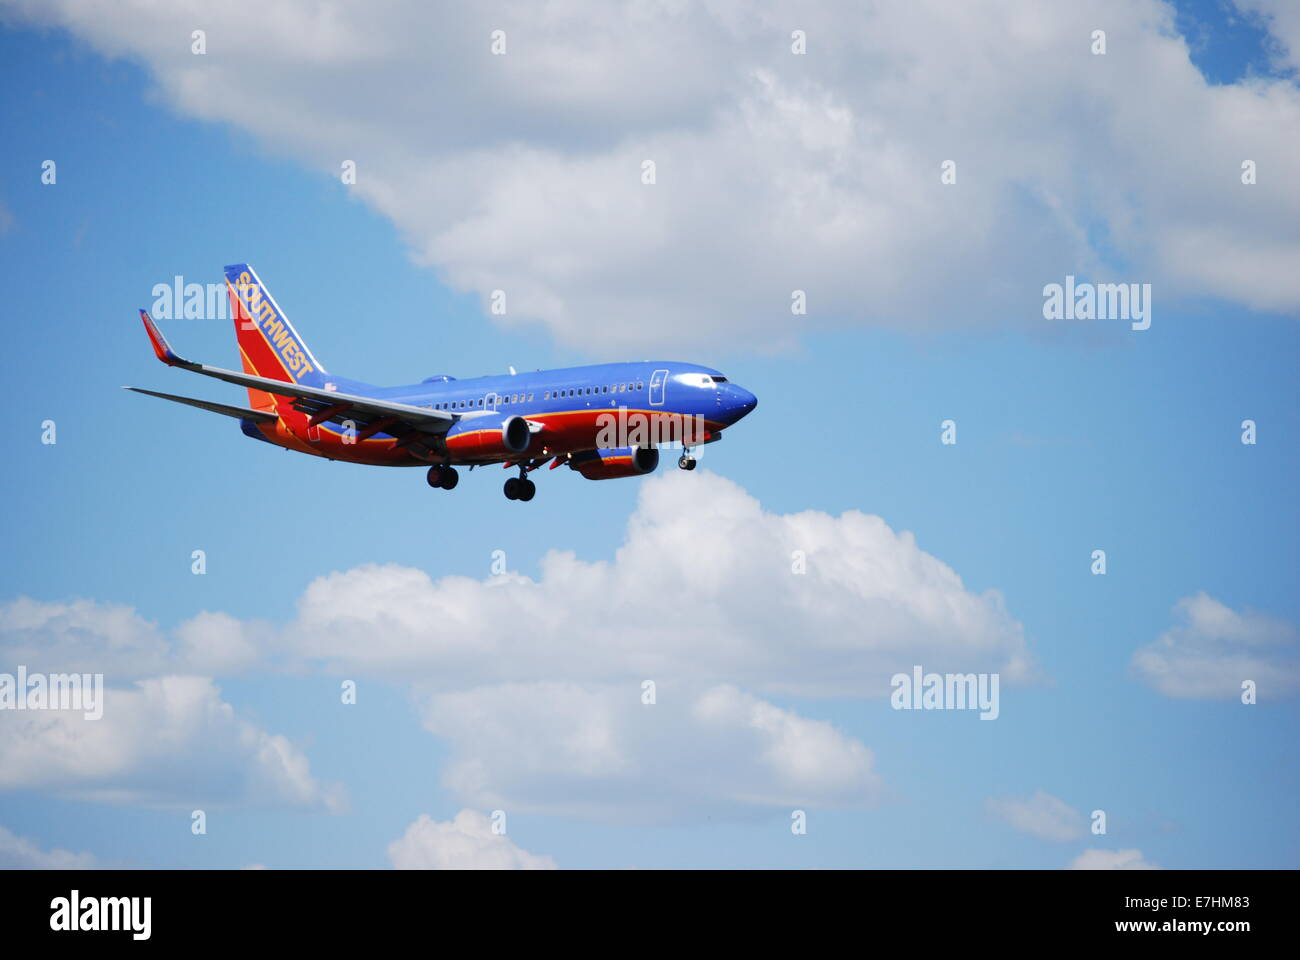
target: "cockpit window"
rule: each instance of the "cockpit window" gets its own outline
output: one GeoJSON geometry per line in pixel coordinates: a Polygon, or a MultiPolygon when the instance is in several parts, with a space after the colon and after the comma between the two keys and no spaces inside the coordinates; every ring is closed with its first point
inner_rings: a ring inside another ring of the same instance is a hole
{"type": "Polygon", "coordinates": [[[712,379],[713,379],[714,383],[723,383],[727,382],[727,377],[714,375],[712,379]]]}
{"type": "Polygon", "coordinates": [[[707,388],[713,386],[714,382],[713,378],[706,374],[698,373],[685,373],[680,375],[679,379],[682,384],[689,386],[707,388]]]}

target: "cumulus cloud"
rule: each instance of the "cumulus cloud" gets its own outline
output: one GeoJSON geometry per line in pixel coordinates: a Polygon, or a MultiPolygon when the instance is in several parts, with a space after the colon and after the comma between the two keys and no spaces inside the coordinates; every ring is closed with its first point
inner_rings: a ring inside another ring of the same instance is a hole
{"type": "Polygon", "coordinates": [[[133,677],[164,672],[172,662],[172,652],[166,640],[153,624],[141,617],[130,607],[78,599],[65,603],[36,601],[25,596],[0,605],[0,654],[4,663],[25,665],[32,671],[100,673],[133,677]]]}
{"type": "Polygon", "coordinates": [[[821,513],[771,514],[735,483],[708,472],[687,476],[674,472],[645,481],[624,542],[611,561],[584,561],[565,551],[545,556],[537,579],[511,574],[479,580],[451,575],[436,581],[411,568],[371,565],[320,578],[308,587],[282,640],[292,655],[353,676],[373,673],[416,685],[427,729],[451,745],[442,780],[465,804],[647,822],[708,816],[745,817],[792,805],[862,807],[875,802],[881,787],[869,748],[826,724],[770,702],[769,696],[885,697],[893,674],[920,662],[947,671],[999,672],[1010,682],[1033,679],[1033,662],[1019,624],[1007,614],[997,593],[974,594],[954,571],[878,518],[851,511],[837,517],[821,513]],[[655,683],[655,704],[641,702],[645,680],[655,683]],[[806,573],[792,572],[794,552],[802,550],[806,573]]]}
{"type": "Polygon", "coordinates": [[[141,680],[128,689],[105,688],[102,719],[87,719],[80,710],[6,711],[0,726],[0,790],[43,790],[103,802],[178,808],[233,805],[305,807],[339,810],[344,803],[341,788],[322,785],[312,777],[306,757],[283,736],[271,734],[238,716],[210,679],[200,677],[172,676],[141,680]]]}
{"type": "Polygon", "coordinates": [[[3,826],[0,826],[0,869],[89,869],[96,866],[96,859],[90,853],[74,853],[58,848],[47,850],[41,848],[33,841],[15,834],[3,826]]]}
{"type": "Polygon", "coordinates": [[[1143,860],[1140,850],[1135,849],[1115,850],[1090,849],[1083,852],[1070,864],[1070,869],[1079,870],[1154,870],[1160,868],[1143,860]]]}
{"type": "MultiPolygon", "coordinates": [[[[0,609],[0,650],[49,662],[101,665],[109,654],[140,670],[179,662],[248,668],[267,660],[409,683],[416,692],[425,727],[450,745],[443,781],[468,805],[651,821],[707,816],[745,817],[795,805],[861,807],[875,803],[881,788],[870,748],[821,721],[773,700],[784,696],[886,698],[891,677],[919,663],[941,672],[998,672],[1006,683],[1031,682],[1037,670],[1021,626],[1006,610],[998,593],[969,591],[955,571],[877,517],[858,512],[773,514],[736,484],[709,472],[671,473],[646,480],[622,545],[610,560],[581,560],[569,551],[545,555],[536,579],[513,573],[481,579],[450,575],[435,581],[419,569],[373,564],[319,578],[304,590],[295,620],[278,630],[260,630],[222,614],[203,613],[168,637],[124,607],[18,601],[0,609]],[[646,680],[654,683],[654,704],[643,703],[646,680]]],[[[113,691],[102,726],[67,738],[28,717],[29,731],[7,746],[18,762],[21,744],[54,749],[54,762],[9,764],[11,777],[104,792],[133,789],[156,796],[206,725],[225,752],[207,746],[182,782],[202,782],[219,756],[241,761],[261,793],[300,803],[329,802],[328,793],[311,779],[304,759],[286,743],[237,720],[208,681],[146,678],[135,691],[113,691]]]]}
{"type": "Polygon", "coordinates": [[[1085,829],[1083,815],[1060,799],[1039,789],[1029,798],[1007,797],[991,797],[986,803],[987,810],[1016,829],[1042,839],[1057,842],[1067,842],[1083,836],[1085,829]]]}
{"type": "Polygon", "coordinates": [[[779,807],[864,807],[876,802],[880,786],[870,749],[824,722],[811,720],[726,685],[700,689],[674,683],[656,687],[654,704],[643,703],[641,685],[508,684],[429,697],[423,713],[427,729],[452,743],[452,755],[443,773],[443,782],[465,801],[479,806],[638,822],[688,819],[706,814],[734,817],[779,807]]]}
{"type": "Polygon", "coordinates": [[[1291,0],[1234,0],[1234,5],[1245,13],[1262,18],[1262,26],[1268,31],[1271,41],[1271,56],[1279,68],[1294,70],[1300,69],[1300,7],[1291,0]]]}
{"type": "Polygon", "coordinates": [[[240,672],[254,665],[261,657],[255,637],[260,631],[227,614],[204,611],[177,627],[177,657],[192,670],[206,674],[231,674],[240,672]]]}
{"type": "Polygon", "coordinates": [[[244,622],[225,614],[204,611],[179,626],[171,638],[130,607],[81,599],[64,602],[48,602],[20,597],[0,605],[0,663],[22,664],[32,671],[102,673],[110,683],[169,674],[230,674],[244,670],[259,660],[258,645],[264,638],[265,626],[255,622],[244,622]]]}
{"type": "Polygon", "coordinates": [[[585,561],[564,550],[543,557],[538,579],[512,574],[480,580],[452,575],[433,582],[423,571],[392,565],[369,565],[319,578],[306,588],[284,641],[293,654],[349,673],[372,673],[458,690],[507,682],[639,682],[645,678],[735,685],[767,694],[860,697],[888,695],[890,677],[919,663],[944,672],[1000,672],[1004,682],[1028,682],[1036,669],[1020,624],[1008,614],[997,591],[974,594],[951,568],[919,547],[911,533],[896,533],[881,518],[850,510],[837,517],[814,511],[774,515],[732,481],[706,471],[687,476],[675,471],[646,480],[623,543],[611,561],[585,561]],[[800,551],[807,573],[791,572],[800,551]]]}
{"type": "Polygon", "coordinates": [[[552,857],[536,855],[520,848],[506,834],[493,834],[491,821],[483,814],[473,809],[463,809],[451,821],[439,822],[424,814],[408,827],[403,836],[388,846],[388,857],[396,869],[557,869],[552,857]]]}
{"type": "Polygon", "coordinates": [[[1218,699],[1240,698],[1243,681],[1254,681],[1260,698],[1287,696],[1300,689],[1300,656],[1294,624],[1253,612],[1237,612],[1203,592],[1180,600],[1173,609],[1178,622],[1152,643],[1138,649],[1133,656],[1133,668],[1143,680],[1168,697],[1218,699]]]}
{"type": "MultiPolygon", "coordinates": [[[[1153,0],[1047,5],[1008,0],[971,6],[932,0],[902,4],[593,4],[576,2],[449,5],[404,2],[362,7],[232,0],[225,4],[7,0],[26,21],[65,26],[101,50],[145,62],[170,104],[185,114],[234,126],[336,179],[345,159],[357,163],[356,195],[394,222],[416,256],[459,290],[509,295],[504,324],[538,323],[576,348],[611,353],[682,338],[719,341],[743,327],[750,345],[780,347],[792,337],[790,292],[807,291],[810,327],[855,324],[934,329],[976,324],[1041,323],[1042,287],[1072,273],[1093,279],[1151,282],[1162,305],[1205,294],[1266,311],[1300,308],[1299,180],[1284,174],[1300,147],[1300,89],[1287,78],[1255,76],[1230,85],[1210,85],[1191,62],[1170,6],[1153,0]],[[207,55],[192,56],[186,39],[199,23],[207,33],[207,55]],[[1258,183],[1246,189],[1239,182],[1243,158],[1257,163],[1258,183]],[[1091,55],[1091,32],[1107,29],[1107,53],[1091,55]],[[791,53],[793,29],[806,31],[807,54],[791,53]],[[506,55],[491,54],[491,33],[506,32],[506,55]],[[957,163],[956,184],[940,183],[940,164],[957,163]],[[655,185],[641,183],[646,160],[656,163],[655,185]]],[[[1271,30],[1294,57],[1294,18],[1275,0],[1253,0],[1271,30]]]]}

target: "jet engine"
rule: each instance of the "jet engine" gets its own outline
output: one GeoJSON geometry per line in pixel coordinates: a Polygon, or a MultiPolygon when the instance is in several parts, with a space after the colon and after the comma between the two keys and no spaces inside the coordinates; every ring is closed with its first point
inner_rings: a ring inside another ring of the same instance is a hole
{"type": "Polygon", "coordinates": [[[455,423],[447,432],[444,439],[448,451],[460,459],[476,459],[509,458],[527,451],[531,438],[531,433],[528,422],[519,416],[494,413],[481,416],[464,418],[455,423]]]}
{"type": "Polygon", "coordinates": [[[579,471],[586,479],[599,480],[643,475],[653,472],[659,464],[659,451],[654,448],[633,446],[618,448],[603,448],[575,453],[570,460],[570,468],[579,471]]]}

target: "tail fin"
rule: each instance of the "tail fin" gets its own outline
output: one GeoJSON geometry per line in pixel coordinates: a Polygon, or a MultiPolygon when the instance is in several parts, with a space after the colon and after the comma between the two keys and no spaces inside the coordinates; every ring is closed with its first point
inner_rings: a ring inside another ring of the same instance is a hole
{"type": "MultiPolygon", "coordinates": [[[[267,378],[319,387],[324,384],[323,369],[252,268],[247,263],[225,266],[225,275],[244,372],[267,378]]],[[[258,410],[274,409],[277,397],[249,387],[250,406],[258,410]]]]}

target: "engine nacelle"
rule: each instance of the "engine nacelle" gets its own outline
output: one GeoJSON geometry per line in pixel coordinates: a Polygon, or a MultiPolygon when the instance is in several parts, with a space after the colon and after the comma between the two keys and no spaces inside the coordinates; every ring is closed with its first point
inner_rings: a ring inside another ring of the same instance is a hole
{"type": "Polygon", "coordinates": [[[450,428],[444,438],[448,452],[459,458],[508,458],[522,453],[530,446],[531,434],[528,422],[519,416],[494,413],[461,419],[450,428]]]}
{"type": "Polygon", "coordinates": [[[644,475],[653,472],[659,464],[659,452],[656,448],[633,447],[603,448],[575,453],[570,461],[570,467],[578,471],[587,479],[598,480],[644,475]]]}

